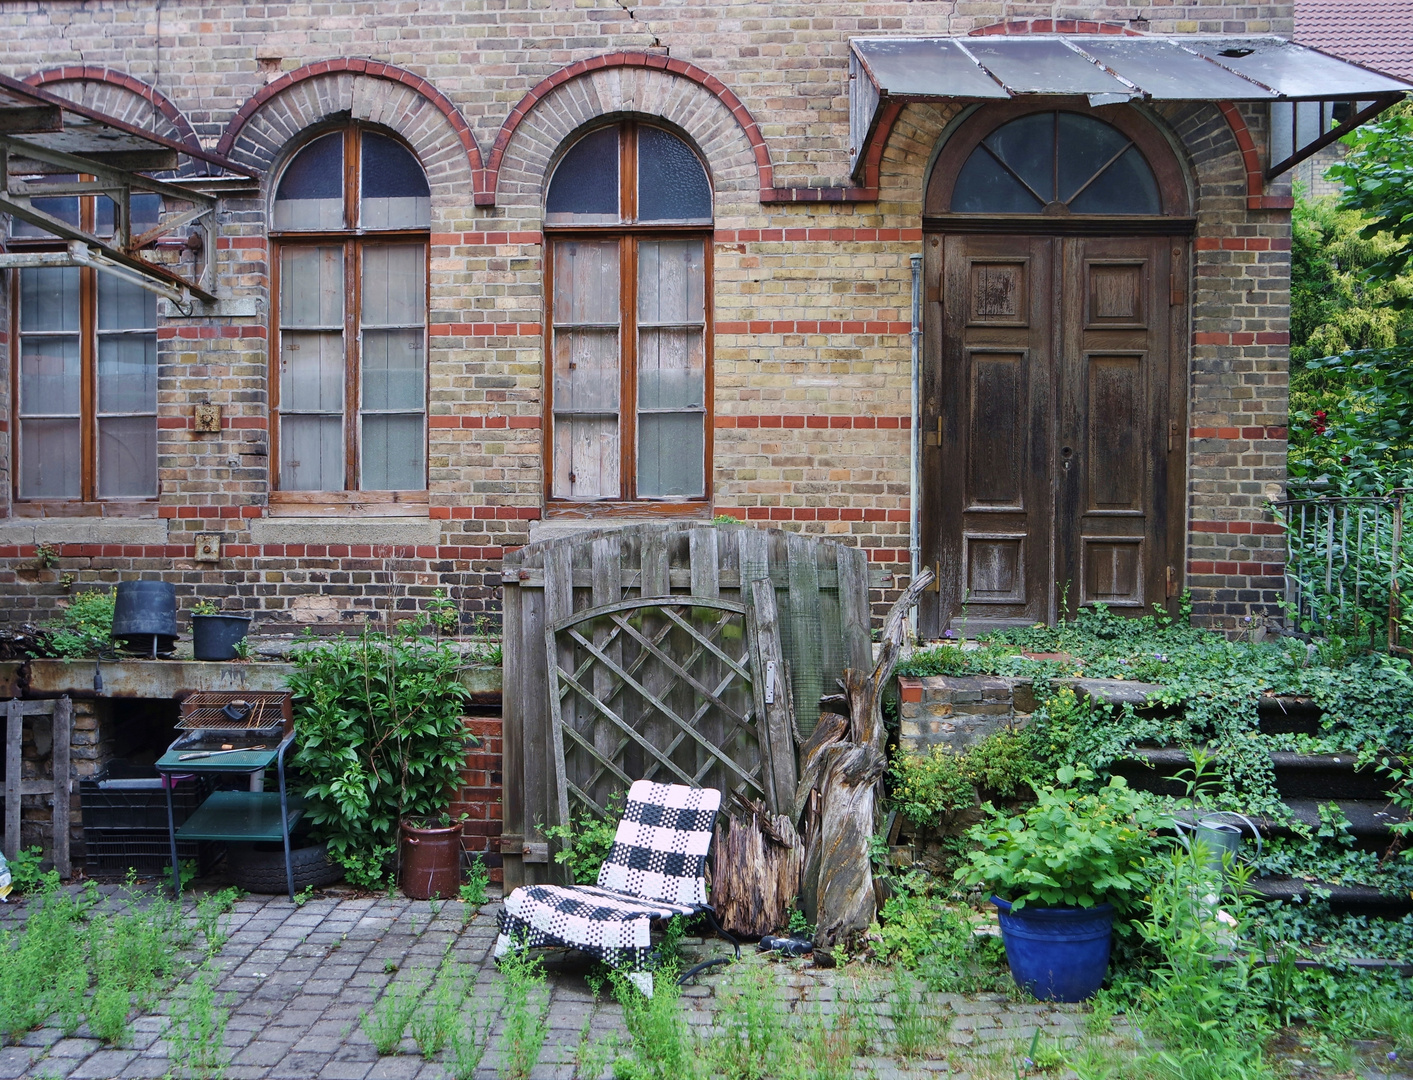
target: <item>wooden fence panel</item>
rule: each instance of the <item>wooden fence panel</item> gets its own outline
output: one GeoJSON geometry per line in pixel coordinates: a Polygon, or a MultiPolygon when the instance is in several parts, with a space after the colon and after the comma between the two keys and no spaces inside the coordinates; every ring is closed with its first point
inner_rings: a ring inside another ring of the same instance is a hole
{"type": "MultiPolygon", "coordinates": [[[[504,830],[502,838],[506,888],[560,879],[542,832],[565,812],[556,794],[550,656],[545,630],[588,610],[641,598],[698,596],[754,608],[752,581],[768,578],[775,592],[783,667],[781,690],[792,696],[800,729],[807,733],[817,719],[819,695],[833,692],[844,667],[871,667],[869,584],[882,584],[882,572],[871,575],[864,551],[832,541],[774,530],[686,522],[599,529],[546,540],[508,554],[504,561],[504,830]]],[[[612,661],[587,668],[590,696],[619,710],[627,699],[613,668],[644,671],[646,688],[677,716],[696,716],[705,698],[689,683],[677,678],[631,634],[598,620],[584,639],[612,661]]],[[[580,694],[573,693],[555,700],[560,716],[585,740],[566,747],[566,769],[577,777],[594,779],[585,794],[599,806],[620,781],[593,762],[623,752],[624,770],[641,775],[652,755],[641,747],[619,748],[627,736],[580,694]]],[[[718,710],[706,711],[699,729],[702,739],[687,737],[661,717],[644,716],[647,741],[660,750],[672,746],[672,766],[696,776],[711,764],[704,743],[735,746],[734,754],[749,754],[752,735],[731,729],[718,710]]],[[[635,631],[674,657],[698,654],[697,681],[716,687],[731,674],[728,664],[697,647],[692,618],[675,625],[663,610],[647,611],[635,631]]],[[[553,651],[560,671],[576,671],[590,651],[560,633],[553,651]]],[[[789,776],[795,763],[765,763],[768,777],[789,776]]]]}

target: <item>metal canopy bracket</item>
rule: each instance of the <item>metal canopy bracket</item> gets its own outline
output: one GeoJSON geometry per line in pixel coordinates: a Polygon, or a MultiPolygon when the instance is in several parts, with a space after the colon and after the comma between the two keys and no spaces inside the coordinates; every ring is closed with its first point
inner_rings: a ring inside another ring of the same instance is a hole
{"type": "Polygon", "coordinates": [[[250,179],[248,171],[202,149],[139,128],[5,76],[0,76],[0,211],[69,242],[66,252],[10,252],[0,255],[0,267],[86,266],[124,278],[190,311],[194,298],[214,304],[217,198],[186,183],[159,180],[135,170],[175,170],[180,155],[198,159],[250,179]],[[33,200],[75,195],[104,195],[113,202],[113,236],[97,236],[35,206],[33,200]],[[141,258],[140,253],[164,236],[191,225],[199,230],[200,243],[195,246],[200,268],[193,281],[170,267],[141,258]],[[131,234],[131,197],[134,192],[158,194],[169,202],[189,204],[190,209],[169,213],[161,223],[135,237],[131,234]],[[88,178],[35,183],[36,175],[71,174],[88,178]]]}

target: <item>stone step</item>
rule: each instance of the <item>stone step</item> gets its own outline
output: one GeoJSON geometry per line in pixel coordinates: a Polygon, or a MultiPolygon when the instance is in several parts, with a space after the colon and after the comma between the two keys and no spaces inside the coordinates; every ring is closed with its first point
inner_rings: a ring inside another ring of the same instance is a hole
{"type": "MultiPolygon", "coordinates": [[[[1313,755],[1282,751],[1270,753],[1279,792],[1284,799],[1314,799],[1322,801],[1365,800],[1386,801],[1390,780],[1374,765],[1359,767],[1353,755],[1313,755]]],[[[1133,787],[1162,794],[1181,795],[1184,790],[1182,784],[1168,779],[1192,764],[1186,749],[1174,747],[1147,747],[1137,749],[1135,758],[1115,765],[1113,770],[1124,776],[1133,787]]]]}
{"type": "Polygon", "coordinates": [[[1340,885],[1288,877],[1253,878],[1250,885],[1260,897],[1269,901],[1279,900],[1291,903],[1305,903],[1313,898],[1317,890],[1328,893],[1328,901],[1334,914],[1353,914],[1373,918],[1398,920],[1413,912],[1413,895],[1385,893],[1368,885],[1340,885]]]}

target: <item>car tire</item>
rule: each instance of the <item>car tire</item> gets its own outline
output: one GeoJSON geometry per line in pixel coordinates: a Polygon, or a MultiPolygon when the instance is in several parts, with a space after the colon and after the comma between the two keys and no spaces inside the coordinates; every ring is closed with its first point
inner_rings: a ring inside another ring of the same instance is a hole
{"type": "MultiPolygon", "coordinates": [[[[262,894],[279,894],[288,892],[283,844],[278,842],[230,844],[227,854],[228,873],[232,884],[248,892],[262,894]]],[[[343,878],[343,868],[329,858],[326,843],[292,848],[290,858],[295,891],[332,884],[343,878]]]]}

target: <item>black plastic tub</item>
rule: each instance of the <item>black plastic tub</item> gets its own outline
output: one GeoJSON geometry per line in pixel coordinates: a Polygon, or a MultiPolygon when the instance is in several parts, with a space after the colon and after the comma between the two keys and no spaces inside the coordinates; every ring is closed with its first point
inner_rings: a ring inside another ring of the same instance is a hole
{"type": "Polygon", "coordinates": [[[193,653],[195,659],[207,661],[225,661],[235,659],[237,646],[246,637],[251,621],[251,616],[231,614],[200,615],[194,614],[191,618],[193,653]]]}
{"type": "Polygon", "coordinates": [[[172,652],[178,635],[175,585],[162,581],[139,580],[119,582],[116,589],[112,636],[122,641],[128,650],[140,653],[159,654],[172,652]]]}

